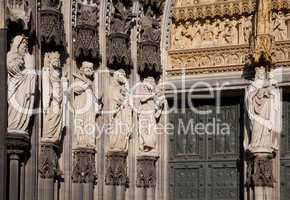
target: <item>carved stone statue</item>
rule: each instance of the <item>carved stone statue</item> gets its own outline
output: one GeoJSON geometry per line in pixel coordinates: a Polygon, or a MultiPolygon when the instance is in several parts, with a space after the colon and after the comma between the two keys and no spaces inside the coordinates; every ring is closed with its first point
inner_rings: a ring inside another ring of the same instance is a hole
{"type": "Polygon", "coordinates": [[[245,17],[243,16],[240,20],[240,43],[243,44],[249,44],[251,35],[252,33],[252,18],[251,16],[247,17],[245,17]]]}
{"type": "Polygon", "coordinates": [[[57,143],[61,138],[61,134],[63,126],[63,93],[61,79],[61,75],[60,54],[57,52],[54,52],[45,54],[43,72],[42,77],[43,91],[42,95],[43,105],[43,112],[44,110],[43,119],[44,123],[43,124],[43,134],[42,139],[46,141],[57,143]]]}
{"type": "Polygon", "coordinates": [[[246,107],[248,114],[249,119],[248,124],[248,135],[246,135],[245,146],[246,149],[253,153],[271,153],[278,149],[278,134],[281,128],[280,126],[281,110],[280,103],[281,105],[279,89],[273,80],[268,79],[266,71],[264,67],[260,67],[256,68],[256,72],[255,79],[247,89],[246,100],[246,107]]]}
{"type": "Polygon", "coordinates": [[[127,152],[128,148],[129,141],[132,131],[132,109],[130,105],[129,87],[127,77],[126,79],[126,74],[124,70],[120,69],[120,70],[114,72],[112,84],[110,86],[110,90],[111,104],[110,108],[112,109],[112,117],[111,121],[112,129],[109,135],[109,151],[114,152],[127,152]]]}
{"type": "Polygon", "coordinates": [[[14,38],[12,43],[11,48],[7,55],[8,82],[8,130],[18,131],[26,133],[30,119],[33,113],[33,109],[35,97],[36,74],[35,69],[35,61],[33,56],[28,53],[28,40],[23,36],[19,35],[14,38]]]}
{"type": "Polygon", "coordinates": [[[288,30],[286,23],[285,17],[284,17],[282,12],[278,12],[280,13],[274,13],[273,16],[273,23],[272,21],[273,27],[273,34],[275,38],[276,41],[280,41],[287,40],[287,28],[288,30]]]}
{"type": "Polygon", "coordinates": [[[73,85],[74,95],[75,122],[75,127],[77,139],[77,147],[87,147],[92,148],[95,146],[96,122],[96,117],[101,111],[102,107],[101,98],[96,96],[94,92],[93,85],[93,76],[94,74],[93,63],[87,62],[83,62],[79,73],[74,74],[74,81],[73,85]]]}
{"type": "Polygon", "coordinates": [[[163,110],[165,102],[165,98],[157,88],[154,77],[148,77],[144,79],[140,93],[141,97],[140,100],[140,107],[138,115],[138,120],[139,128],[138,135],[139,133],[140,150],[142,153],[157,154],[157,149],[156,149],[158,129],[157,125],[163,110]]]}

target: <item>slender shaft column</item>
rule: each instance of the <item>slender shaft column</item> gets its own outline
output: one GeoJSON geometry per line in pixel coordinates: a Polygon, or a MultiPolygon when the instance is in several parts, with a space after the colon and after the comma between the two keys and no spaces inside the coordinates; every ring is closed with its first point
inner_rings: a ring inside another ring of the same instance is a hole
{"type": "Polygon", "coordinates": [[[94,198],[94,187],[96,183],[97,175],[96,176],[95,157],[95,153],[96,153],[94,149],[86,148],[79,148],[74,150],[73,163],[73,173],[72,177],[73,183],[73,200],[93,200],[94,198]]]}
{"type": "Polygon", "coordinates": [[[20,181],[19,177],[20,173],[20,158],[19,153],[21,152],[16,152],[10,152],[9,159],[10,163],[9,168],[10,166],[9,183],[9,200],[17,200],[19,199],[20,185],[20,181]]]}
{"type": "Polygon", "coordinates": [[[40,200],[54,200],[55,182],[56,178],[59,174],[58,158],[57,154],[58,148],[55,144],[47,142],[48,143],[44,142],[41,144],[40,163],[39,171],[40,173],[40,200]]]}
{"type": "Polygon", "coordinates": [[[128,187],[129,183],[127,173],[127,153],[125,152],[108,152],[107,157],[107,167],[106,171],[105,184],[109,186],[107,192],[113,194],[109,196],[108,200],[125,200],[125,196],[126,188],[128,187]]]}
{"type": "Polygon", "coordinates": [[[145,200],[155,200],[155,192],[157,175],[156,174],[156,163],[158,159],[158,157],[154,156],[138,156],[137,159],[137,181],[136,185],[139,190],[140,199],[145,200]]]}
{"type": "Polygon", "coordinates": [[[24,178],[24,176],[21,177],[21,166],[24,161],[25,154],[28,152],[29,142],[29,138],[28,134],[24,132],[10,131],[7,135],[7,145],[8,151],[9,165],[9,180],[8,184],[9,190],[9,200],[19,200],[20,198],[20,193],[21,189],[20,184],[24,178]]]}

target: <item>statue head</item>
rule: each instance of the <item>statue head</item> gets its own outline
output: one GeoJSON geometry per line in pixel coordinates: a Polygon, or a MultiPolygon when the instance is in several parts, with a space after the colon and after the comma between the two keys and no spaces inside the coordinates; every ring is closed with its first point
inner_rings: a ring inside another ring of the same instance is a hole
{"type": "Polygon", "coordinates": [[[46,53],[45,56],[45,62],[44,60],[45,65],[51,67],[56,68],[56,69],[61,67],[60,60],[60,54],[57,52],[52,52],[50,53],[46,53]]]}
{"type": "Polygon", "coordinates": [[[127,82],[126,74],[125,70],[121,69],[120,69],[116,71],[115,71],[113,75],[114,79],[119,83],[124,84],[127,82]]]}
{"type": "Polygon", "coordinates": [[[148,87],[153,90],[156,86],[156,83],[154,77],[149,76],[149,77],[144,78],[144,84],[148,87]]]}
{"type": "Polygon", "coordinates": [[[80,70],[82,74],[89,78],[91,78],[93,76],[94,72],[94,67],[93,63],[85,61],[86,62],[83,62],[81,67],[80,70]]]}
{"type": "Polygon", "coordinates": [[[22,35],[19,35],[15,37],[12,42],[10,51],[19,53],[19,54],[24,56],[28,51],[28,42],[27,37],[26,37],[22,35]]]}
{"type": "Polygon", "coordinates": [[[261,66],[263,67],[257,67],[255,70],[255,80],[266,80],[266,71],[265,67],[261,66]]]}

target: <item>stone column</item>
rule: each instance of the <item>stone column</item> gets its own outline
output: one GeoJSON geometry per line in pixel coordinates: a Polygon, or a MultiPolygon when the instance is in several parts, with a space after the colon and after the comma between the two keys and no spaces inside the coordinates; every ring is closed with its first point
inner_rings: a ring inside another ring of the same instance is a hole
{"type": "Polygon", "coordinates": [[[94,198],[94,187],[96,183],[97,177],[96,173],[95,160],[95,155],[96,153],[94,149],[86,148],[78,148],[74,150],[73,157],[73,170],[72,174],[73,188],[72,187],[73,193],[73,200],[93,200],[94,198]]]}
{"type": "Polygon", "coordinates": [[[154,156],[138,156],[137,159],[137,181],[136,185],[139,190],[138,199],[145,200],[155,200],[155,193],[157,176],[156,167],[156,163],[158,159],[158,157],[154,156]]]}
{"type": "Polygon", "coordinates": [[[247,184],[246,184],[251,192],[250,193],[250,199],[257,200],[267,200],[272,198],[274,185],[273,168],[273,160],[274,156],[271,154],[264,154],[261,153],[257,154],[252,154],[248,156],[247,161],[248,165],[247,176],[247,184]]]}
{"type": "Polygon", "coordinates": [[[6,51],[7,43],[7,31],[5,23],[5,18],[6,2],[5,0],[1,0],[0,3],[0,68],[1,72],[0,85],[0,89],[1,93],[0,97],[1,107],[0,105],[1,110],[0,119],[0,161],[1,159],[0,166],[0,199],[6,199],[6,183],[7,169],[6,170],[7,163],[6,148],[5,141],[6,139],[7,121],[7,76],[6,57],[7,49],[6,51]]]}
{"type": "Polygon", "coordinates": [[[20,167],[21,165],[24,161],[24,155],[28,152],[29,142],[30,140],[28,134],[27,134],[23,132],[19,132],[13,131],[15,132],[8,132],[7,139],[8,156],[9,162],[9,180],[8,184],[9,190],[9,200],[19,200],[20,196],[20,184],[22,180],[21,181],[20,172],[20,167]]]}
{"type": "Polygon", "coordinates": [[[39,168],[40,178],[40,190],[39,199],[42,200],[54,200],[54,189],[56,178],[60,175],[58,163],[58,158],[57,154],[58,150],[58,146],[56,144],[48,142],[43,142],[41,143],[40,156],[40,164],[39,168]]]}
{"type": "Polygon", "coordinates": [[[108,200],[125,200],[125,196],[126,188],[127,188],[129,184],[129,180],[127,174],[127,152],[108,152],[107,155],[106,171],[105,180],[106,185],[108,185],[108,200]]]}

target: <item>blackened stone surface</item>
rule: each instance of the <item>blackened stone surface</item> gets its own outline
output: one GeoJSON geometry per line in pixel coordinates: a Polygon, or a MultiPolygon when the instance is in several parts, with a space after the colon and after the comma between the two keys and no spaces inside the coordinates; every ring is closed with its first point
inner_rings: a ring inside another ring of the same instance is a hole
{"type": "Polygon", "coordinates": [[[0,29],[0,111],[1,109],[0,116],[0,168],[0,199],[6,199],[6,174],[7,176],[6,169],[6,154],[5,143],[7,124],[7,78],[6,61],[7,33],[7,29],[0,29]]]}

